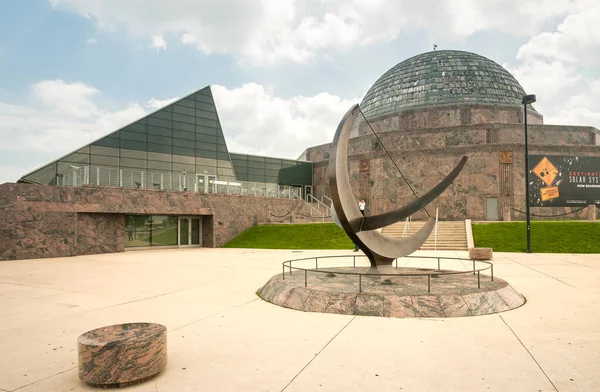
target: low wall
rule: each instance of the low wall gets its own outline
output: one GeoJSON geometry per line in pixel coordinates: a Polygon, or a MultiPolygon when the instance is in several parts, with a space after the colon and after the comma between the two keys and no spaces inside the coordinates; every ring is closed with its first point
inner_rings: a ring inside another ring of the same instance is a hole
{"type": "Polygon", "coordinates": [[[219,247],[250,227],[268,221],[269,212],[278,215],[300,208],[303,202],[298,200],[184,192],[129,189],[106,187],[56,187],[44,185],[18,184],[1,184],[0,192],[0,260],[57,257],[125,251],[125,216],[138,214],[203,216],[202,239],[204,247],[219,247]]]}

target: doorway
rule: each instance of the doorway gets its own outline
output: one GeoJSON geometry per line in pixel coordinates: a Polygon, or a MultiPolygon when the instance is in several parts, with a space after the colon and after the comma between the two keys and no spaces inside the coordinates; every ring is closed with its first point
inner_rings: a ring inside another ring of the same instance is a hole
{"type": "Polygon", "coordinates": [[[201,230],[202,217],[179,217],[179,221],[178,224],[179,228],[178,233],[179,231],[178,245],[183,247],[188,246],[201,246],[202,228],[201,230]]]}
{"type": "Polygon", "coordinates": [[[309,196],[312,196],[312,186],[310,185],[306,185],[305,188],[305,200],[310,203],[312,202],[312,198],[309,196]]]}
{"type": "Polygon", "coordinates": [[[216,190],[217,185],[215,184],[216,176],[214,175],[196,174],[196,184],[195,191],[199,193],[217,193],[217,188],[216,190]]]}
{"type": "Polygon", "coordinates": [[[486,197],[486,220],[491,221],[498,221],[499,219],[498,206],[498,198],[496,197],[486,197]]]}

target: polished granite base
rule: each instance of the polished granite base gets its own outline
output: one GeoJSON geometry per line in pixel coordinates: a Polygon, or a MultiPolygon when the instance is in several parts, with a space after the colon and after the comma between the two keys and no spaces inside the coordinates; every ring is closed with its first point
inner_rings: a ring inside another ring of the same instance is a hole
{"type": "Polygon", "coordinates": [[[109,326],[91,330],[81,335],[78,340],[79,378],[92,386],[108,388],[125,387],[145,381],[157,374],[167,365],[167,351],[166,328],[160,324],[148,323],[129,323],[109,326]]]}
{"type": "MultiPolygon", "coordinates": [[[[310,312],[314,312],[401,318],[406,317],[433,318],[474,316],[497,313],[517,308],[525,304],[525,298],[517,292],[505,281],[496,277],[492,283],[490,275],[481,275],[479,289],[477,276],[471,273],[456,275],[433,275],[430,279],[431,292],[428,293],[428,276],[381,276],[362,276],[361,283],[358,276],[340,274],[339,272],[359,272],[366,273],[368,268],[327,268],[330,274],[325,273],[307,272],[305,288],[305,271],[295,270],[291,276],[287,271],[283,280],[282,273],[274,276],[256,293],[263,299],[274,304],[288,308],[310,312]],[[362,292],[358,293],[360,284],[362,292]]],[[[398,273],[418,273],[437,272],[432,270],[409,268],[393,268],[386,272],[396,271],[398,273]]]]}

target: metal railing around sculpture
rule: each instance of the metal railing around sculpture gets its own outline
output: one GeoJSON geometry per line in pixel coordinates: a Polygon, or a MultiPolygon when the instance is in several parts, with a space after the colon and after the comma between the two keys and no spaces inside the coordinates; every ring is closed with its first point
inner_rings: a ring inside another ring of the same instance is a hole
{"type": "MultiPolygon", "coordinates": [[[[493,263],[487,261],[479,260],[447,257],[427,256],[405,256],[402,258],[417,259],[437,259],[437,269],[433,269],[420,273],[375,273],[347,272],[336,270],[319,269],[319,260],[339,258],[353,258],[353,268],[356,268],[356,258],[369,258],[365,255],[338,255],[334,256],[309,257],[284,261],[282,264],[282,277],[285,281],[285,272],[287,267],[290,276],[293,270],[304,271],[305,287],[308,287],[308,272],[327,274],[333,274],[358,276],[359,288],[359,293],[362,293],[362,276],[383,277],[404,277],[427,276],[427,294],[431,293],[431,276],[437,276],[435,277],[450,275],[472,274],[477,276],[477,288],[481,289],[481,272],[490,270],[490,276],[491,282],[494,282],[494,276],[493,263]],[[472,269],[463,271],[447,270],[441,270],[441,260],[448,260],[464,262],[467,261],[472,261],[472,269]],[[297,267],[292,265],[293,262],[310,261],[315,261],[315,269],[297,267]],[[488,265],[482,268],[475,268],[479,263],[488,265]]],[[[398,269],[398,258],[395,258],[395,268],[398,269]]]]}

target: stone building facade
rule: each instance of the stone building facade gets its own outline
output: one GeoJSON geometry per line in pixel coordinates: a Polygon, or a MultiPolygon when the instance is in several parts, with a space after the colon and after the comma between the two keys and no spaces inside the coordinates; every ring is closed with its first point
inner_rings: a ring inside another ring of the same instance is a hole
{"type": "Polygon", "coordinates": [[[187,192],[85,186],[81,187],[61,187],[57,186],[7,183],[0,185],[0,260],[58,257],[116,252],[124,251],[127,238],[125,218],[129,216],[153,215],[197,217],[202,226],[200,232],[202,237],[199,244],[203,247],[217,247],[221,246],[245,230],[257,224],[268,222],[270,213],[280,215],[303,208],[301,200],[187,192]]]}

